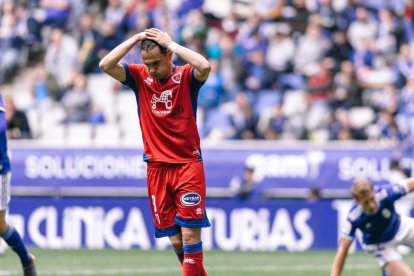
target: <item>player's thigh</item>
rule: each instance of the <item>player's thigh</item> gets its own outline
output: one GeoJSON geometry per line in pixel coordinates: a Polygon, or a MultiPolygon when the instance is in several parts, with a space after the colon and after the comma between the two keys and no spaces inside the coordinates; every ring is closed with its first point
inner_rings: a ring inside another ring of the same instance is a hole
{"type": "MultiPolygon", "coordinates": [[[[206,185],[205,180],[203,164],[202,162],[195,162],[186,164],[180,168],[178,174],[179,176],[174,184],[175,194],[175,202],[177,210],[177,215],[179,218],[195,220],[201,220],[205,218],[206,185]]],[[[181,226],[186,227],[186,224],[181,226]]]]}
{"type": "Polygon", "coordinates": [[[402,244],[410,247],[414,250],[414,218],[403,216],[402,215],[401,220],[400,229],[396,236],[398,242],[402,244]]]}
{"type": "Polygon", "coordinates": [[[397,260],[388,263],[384,266],[384,270],[386,271],[388,276],[412,276],[414,275],[412,271],[408,265],[404,262],[401,260],[397,260]]]}
{"type": "Polygon", "coordinates": [[[154,222],[156,227],[159,229],[163,229],[171,227],[175,224],[175,215],[176,213],[175,208],[174,195],[170,191],[168,184],[168,168],[152,167],[148,167],[147,173],[147,177],[148,195],[154,222]]]}
{"type": "Polygon", "coordinates": [[[201,241],[201,228],[192,228],[182,227],[181,230],[183,243],[186,244],[194,244],[200,241],[201,241]]]}
{"type": "Polygon", "coordinates": [[[401,260],[402,258],[400,253],[397,249],[397,245],[393,242],[388,242],[388,243],[376,245],[369,245],[364,247],[365,251],[366,251],[376,258],[377,261],[380,266],[380,267],[384,268],[386,264],[392,263],[392,262],[401,260]]]}

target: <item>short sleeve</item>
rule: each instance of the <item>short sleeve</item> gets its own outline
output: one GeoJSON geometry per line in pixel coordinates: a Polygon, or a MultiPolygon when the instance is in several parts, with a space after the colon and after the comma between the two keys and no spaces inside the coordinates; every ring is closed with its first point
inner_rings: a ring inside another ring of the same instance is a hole
{"type": "Polygon", "coordinates": [[[141,66],[137,64],[130,64],[122,63],[120,64],[124,67],[126,75],[126,79],[125,82],[122,82],[123,84],[128,86],[134,90],[136,90],[136,85],[137,87],[136,80],[140,78],[139,77],[141,73],[141,66]]]}
{"type": "Polygon", "coordinates": [[[352,240],[355,238],[356,227],[353,225],[349,219],[347,219],[344,224],[340,232],[340,236],[345,239],[352,240]]]}

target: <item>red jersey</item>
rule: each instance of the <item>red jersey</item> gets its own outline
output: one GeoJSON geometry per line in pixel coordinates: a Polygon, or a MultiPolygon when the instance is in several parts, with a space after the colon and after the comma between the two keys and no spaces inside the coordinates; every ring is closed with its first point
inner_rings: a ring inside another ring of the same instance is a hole
{"type": "Polygon", "coordinates": [[[200,139],[196,123],[196,119],[197,101],[199,90],[203,83],[194,78],[193,73],[193,67],[189,64],[182,66],[174,66],[173,74],[167,79],[160,80],[153,77],[148,73],[146,67],[141,64],[123,64],[126,72],[126,80],[124,84],[128,85],[134,92],[136,97],[138,108],[139,121],[142,133],[144,148],[144,161],[157,161],[171,163],[186,163],[201,160],[200,139]]]}

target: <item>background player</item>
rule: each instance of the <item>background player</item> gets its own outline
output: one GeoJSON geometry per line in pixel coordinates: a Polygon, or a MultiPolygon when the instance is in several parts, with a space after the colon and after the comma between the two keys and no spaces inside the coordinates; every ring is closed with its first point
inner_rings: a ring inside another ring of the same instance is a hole
{"type": "Polygon", "coordinates": [[[34,256],[28,252],[19,234],[13,226],[9,225],[6,221],[6,211],[7,211],[10,198],[10,186],[11,172],[10,163],[8,155],[7,139],[6,137],[7,125],[5,113],[6,111],[4,105],[2,96],[0,94],[0,186],[0,235],[12,250],[16,252],[20,259],[25,276],[33,276],[37,275],[34,260],[34,256]]]}
{"type": "Polygon", "coordinates": [[[196,111],[198,91],[209,75],[210,69],[210,64],[203,56],[174,42],[168,34],[152,27],[133,36],[115,48],[100,61],[100,68],[107,74],[127,85],[134,91],[136,97],[144,147],[144,159],[147,163],[147,183],[153,217],[156,229],[155,234],[157,238],[168,236],[183,267],[183,275],[206,275],[203,265],[203,258],[201,236],[201,228],[210,226],[205,210],[205,197],[206,193],[205,180],[200,145],[200,140],[196,124],[196,111]],[[139,41],[143,64],[119,64],[120,61],[139,41]],[[174,52],[188,64],[182,66],[173,65],[172,56],[174,52]]]}
{"type": "Polygon", "coordinates": [[[410,276],[414,275],[413,271],[402,260],[401,255],[397,249],[397,245],[404,245],[414,248],[414,219],[409,217],[401,216],[395,212],[394,202],[408,193],[414,191],[414,178],[410,178],[398,181],[395,185],[374,186],[367,180],[357,180],[353,183],[351,191],[355,201],[352,206],[348,216],[347,221],[342,233],[337,253],[331,271],[331,276],[339,276],[343,268],[347,254],[350,247],[355,236],[356,229],[360,229],[363,234],[363,246],[366,251],[375,256],[379,264],[385,273],[390,276],[410,276]]]}

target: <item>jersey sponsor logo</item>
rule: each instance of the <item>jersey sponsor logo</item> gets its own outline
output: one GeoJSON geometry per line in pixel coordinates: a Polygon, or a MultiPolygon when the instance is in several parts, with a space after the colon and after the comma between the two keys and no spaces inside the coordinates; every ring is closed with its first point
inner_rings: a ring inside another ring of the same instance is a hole
{"type": "Polygon", "coordinates": [[[153,78],[149,77],[148,77],[144,80],[145,82],[145,83],[149,84],[147,85],[152,85],[154,81],[153,78]]]}
{"type": "Polygon", "coordinates": [[[181,72],[180,72],[176,74],[171,77],[172,81],[178,84],[180,83],[181,79],[181,72]]]}
{"type": "Polygon", "coordinates": [[[164,91],[160,94],[159,99],[154,93],[151,99],[152,109],[154,109],[154,111],[157,107],[157,103],[164,103],[165,105],[165,109],[169,110],[168,114],[172,108],[172,90],[168,90],[164,91]]]}
{"type": "Polygon", "coordinates": [[[180,200],[183,205],[186,206],[193,206],[198,205],[201,201],[201,196],[197,193],[193,192],[189,192],[181,196],[180,200]]]}

